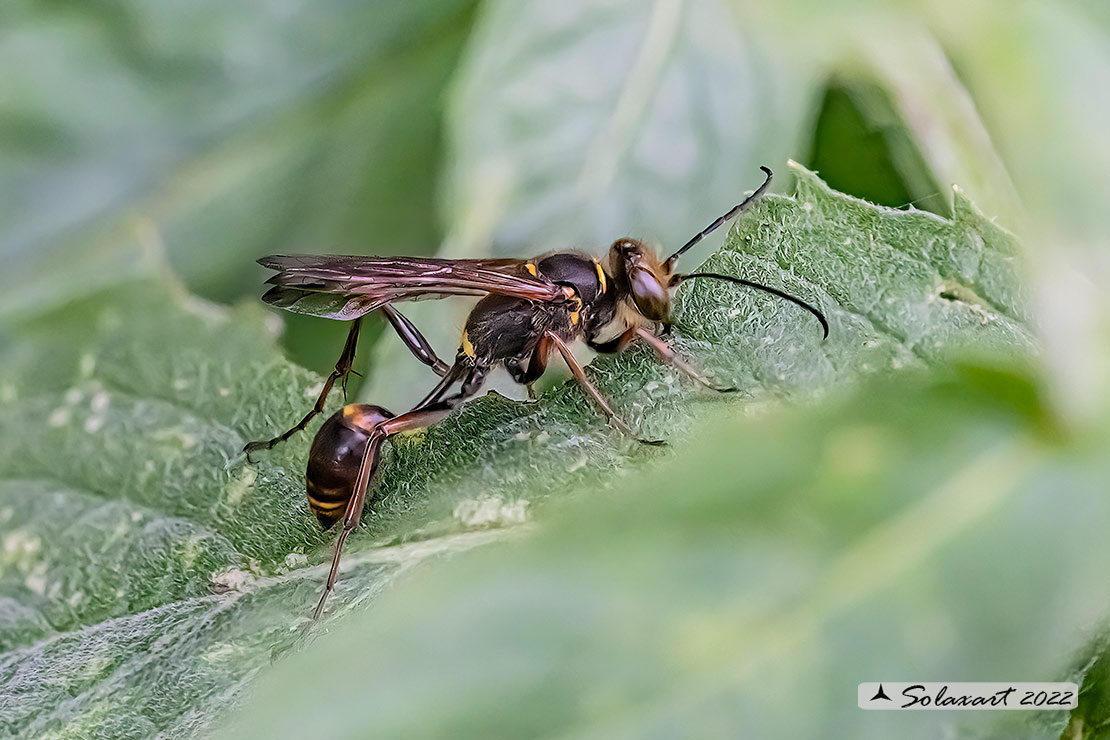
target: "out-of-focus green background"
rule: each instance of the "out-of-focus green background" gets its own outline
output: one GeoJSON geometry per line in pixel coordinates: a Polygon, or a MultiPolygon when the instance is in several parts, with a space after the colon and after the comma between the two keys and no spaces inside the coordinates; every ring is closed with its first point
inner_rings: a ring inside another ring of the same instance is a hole
{"type": "MultiPolygon", "coordinates": [[[[597,249],[628,229],[670,244],[728,205],[758,164],[795,159],[817,171],[834,187],[882,204],[946,211],[948,185],[958,182],[989,216],[1032,235],[1035,251],[1075,254],[1081,272],[1098,259],[1107,217],[1099,194],[1107,193],[1107,9],[1099,2],[845,2],[571,3],[552,8],[464,2],[258,2],[234,4],[14,2],[4,6],[2,169],[0,187],[6,306],[19,307],[77,283],[92,287],[119,273],[97,270],[124,236],[146,220],[191,291],[224,302],[258,294],[255,258],[280,250],[424,254],[445,247],[457,254],[523,253],[570,244],[597,249]]],[[[342,328],[297,321],[285,341],[296,360],[323,371],[342,328]]]]}
{"type": "MultiPolygon", "coordinates": [[[[906,211],[925,210],[970,227],[915,241],[913,223],[829,200],[829,217],[872,245],[811,247],[846,267],[815,280],[805,258],[759,251],[767,230],[752,224],[745,260],[809,278],[845,336],[854,338],[853,302],[873,283],[875,306],[899,310],[899,271],[873,249],[888,217],[895,247],[926,264],[1003,253],[1032,346],[990,347],[953,370],[900,325],[911,372],[867,367],[867,341],[783,359],[781,378],[752,371],[753,395],[736,405],[629,414],[693,439],[662,460],[603,448],[561,425],[589,415],[558,387],[537,461],[482,441],[484,417],[508,429],[523,412],[493,400],[392,467],[361,563],[365,595],[344,601],[355,623],[277,668],[241,721],[260,738],[293,726],[283,707],[323,736],[396,736],[819,737],[829,728],[857,736],[1101,736],[1105,719],[1097,622],[1110,613],[1110,591],[1100,581],[1110,383],[1110,7],[1105,2],[625,0],[245,0],[241,2],[10,0],[0,7],[0,436],[0,632],[1,732],[20,737],[206,735],[269,667],[268,652],[318,584],[290,575],[327,558],[328,541],[303,517],[299,476],[307,439],[254,469],[233,458],[244,434],[262,435],[293,418],[341,347],[345,326],[299,316],[266,317],[254,306],[264,272],[253,260],[274,252],[528,256],[563,247],[598,252],[624,234],[675,247],[757,184],[761,163],[776,170],[775,193],[795,193],[793,159],[845,194],[906,211]],[[904,714],[874,719],[853,707],[856,680],[1049,680],[1086,680],[1082,711],[1025,721],[904,714]],[[566,473],[566,507],[459,494],[481,488],[532,491],[566,473]],[[394,578],[429,556],[484,543],[490,527],[514,539],[413,579],[394,578]],[[311,692],[332,682],[365,688],[369,698],[332,701],[311,692]],[[162,705],[144,689],[172,674],[177,700],[162,705]],[[991,226],[1015,233],[1016,253],[997,251],[991,226]],[[981,223],[953,201],[952,184],[983,213],[981,223]],[[82,676],[50,689],[51,672],[82,676]]],[[[369,318],[353,394],[397,409],[424,394],[429,380],[369,318]]],[[[453,351],[464,306],[421,303],[410,312],[447,357],[453,351]]],[[[664,383],[641,357],[604,369],[613,388],[664,383]]],[[[719,333],[702,325],[686,346],[725,364],[719,333]]],[[[784,199],[751,223],[793,224],[784,199]]],[[[802,340],[792,325],[765,335],[787,348],[802,340]]],[[[734,352],[746,362],[760,351],[755,340],[734,352]]],[[[722,235],[690,260],[708,258],[722,235]]]]}

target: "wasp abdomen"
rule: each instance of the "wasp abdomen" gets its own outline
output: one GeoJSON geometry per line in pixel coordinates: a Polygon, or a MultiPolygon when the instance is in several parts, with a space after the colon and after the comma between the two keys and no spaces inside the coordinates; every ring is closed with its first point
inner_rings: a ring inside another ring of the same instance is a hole
{"type": "Polygon", "coordinates": [[[375,467],[383,438],[372,434],[379,424],[393,416],[390,412],[378,406],[362,404],[351,404],[338,411],[320,427],[311,445],[306,473],[306,484],[309,506],[324,529],[328,529],[343,517],[347,505],[354,493],[354,488],[360,468],[367,454],[375,456],[370,464],[375,467]]]}

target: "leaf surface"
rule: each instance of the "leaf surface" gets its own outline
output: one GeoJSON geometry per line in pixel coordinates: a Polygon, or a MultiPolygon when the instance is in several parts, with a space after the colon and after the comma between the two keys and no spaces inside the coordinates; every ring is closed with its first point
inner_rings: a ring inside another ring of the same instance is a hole
{"type": "MultiPolygon", "coordinates": [[[[275,432],[300,416],[313,399],[319,379],[281,359],[259,307],[220,309],[191,297],[156,271],[125,290],[106,290],[59,306],[15,313],[5,325],[0,424],[0,511],[5,531],[0,573],[1,719],[14,737],[48,737],[64,734],[189,737],[203,731],[272,658],[294,648],[330,558],[330,536],[319,532],[304,503],[302,473],[309,437],[304,435],[252,466],[236,456],[245,440],[275,432]]],[[[1029,353],[1013,240],[965,204],[952,222],[922,213],[877,208],[828,190],[812,174],[798,168],[798,197],[771,196],[742,218],[711,266],[785,288],[823,307],[833,327],[825,343],[812,316],[779,299],[704,280],[682,289],[673,342],[697,365],[742,389],[740,396],[718,397],[675,376],[643,348],[597,362],[590,371],[627,420],[650,435],[681,441],[706,414],[735,415],[774,408],[779,398],[809,399],[895,368],[927,365],[972,346],[1015,357],[1029,353]],[[942,284],[958,298],[939,296],[942,284]]],[[[621,484],[621,471],[670,469],[678,459],[669,451],[642,449],[605,426],[577,387],[555,387],[536,404],[514,403],[494,394],[475,401],[432,430],[395,439],[376,484],[377,495],[349,549],[331,615],[359,611],[413,566],[486,542],[493,531],[544,518],[545,507],[573,492],[621,484]]]]}

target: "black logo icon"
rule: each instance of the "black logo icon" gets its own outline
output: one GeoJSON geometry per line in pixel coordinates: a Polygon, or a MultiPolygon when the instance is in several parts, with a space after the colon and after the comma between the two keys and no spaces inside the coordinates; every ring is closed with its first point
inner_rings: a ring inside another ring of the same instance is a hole
{"type": "Polygon", "coordinates": [[[883,699],[891,702],[891,698],[885,693],[881,682],[875,695],[871,697],[871,701],[879,699],[883,699]]]}

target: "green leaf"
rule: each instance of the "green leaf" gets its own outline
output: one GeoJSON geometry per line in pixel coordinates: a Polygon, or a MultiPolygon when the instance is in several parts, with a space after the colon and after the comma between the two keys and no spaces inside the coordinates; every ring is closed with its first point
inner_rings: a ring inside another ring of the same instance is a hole
{"type": "Polygon", "coordinates": [[[767,47],[728,4],[673,2],[599,4],[577,0],[561,4],[556,14],[542,1],[508,2],[502,0],[486,5],[449,111],[453,161],[448,176],[448,221],[466,238],[474,228],[489,234],[496,254],[536,254],[570,245],[603,248],[634,225],[641,237],[677,247],[703,222],[707,223],[730,206],[729,200],[746,182],[759,177],[758,165],[784,160],[800,141],[804,124],[805,84],[790,65],[769,65],[767,47]]]}
{"type": "MultiPolygon", "coordinates": [[[[624,479],[609,496],[583,495],[551,516],[545,528],[527,541],[494,546],[413,578],[375,609],[353,618],[267,677],[244,715],[218,736],[262,738],[283,732],[321,737],[548,737],[623,738],[654,737],[929,738],[990,729],[1000,721],[993,713],[863,713],[854,706],[857,682],[882,680],[1050,680],[1060,675],[1062,657],[1110,604],[1101,570],[1110,549],[1102,533],[1110,505],[1105,495],[1106,444],[1073,455],[1045,428],[1044,410],[999,399],[1037,397],[1027,377],[994,374],[991,392],[955,372],[939,385],[904,376],[896,383],[878,382],[822,406],[752,420],[716,413],[682,443],[669,463],[624,479]]],[[[1011,713],[998,737],[1055,737],[1068,717],[1058,711],[1046,726],[1029,726],[1011,713]]]]}
{"type": "MultiPolygon", "coordinates": [[[[608,3],[574,0],[553,5],[543,0],[492,0],[484,5],[452,91],[446,126],[448,145],[443,207],[448,235],[441,253],[454,257],[493,255],[535,256],[550,250],[580,249],[600,255],[616,238],[629,234],[675,248],[731,206],[744,188],[756,187],[762,178],[757,166],[784,161],[802,143],[814,73],[779,57],[775,44],[726,1],[689,3],[678,0],[608,3]]],[[[372,364],[374,374],[360,397],[417,400],[424,395],[387,346],[379,349],[372,364]]],[[[414,306],[412,315],[433,326],[433,345],[453,348],[461,320],[433,322],[428,306],[414,306]]]]}
{"type": "MultiPolygon", "coordinates": [[[[0,275],[0,307],[46,301],[134,279],[132,241],[162,250],[193,291],[223,301],[254,293],[261,272],[252,262],[264,254],[285,251],[429,254],[442,240],[434,209],[440,167],[444,91],[470,27],[476,0],[302,1],[249,0],[232,5],[208,0],[183,6],[120,0],[102,4],[17,2],[1,10],[0,65],[20,72],[0,78],[0,238],[7,265],[0,275]]],[[[287,339],[297,360],[325,369],[317,341],[341,346],[343,330],[314,323],[310,336],[301,321],[287,339]]]]}
{"type": "MultiPolygon", "coordinates": [[[[309,438],[304,434],[252,466],[236,456],[244,441],[283,429],[308,408],[320,379],[282,360],[259,307],[225,310],[197,300],[156,271],[122,289],[105,289],[57,307],[35,303],[5,314],[0,392],[0,516],[4,529],[0,581],[0,718],[18,737],[193,735],[210,725],[276,654],[295,647],[330,558],[331,536],[319,532],[304,503],[302,472],[309,438]]],[[[969,346],[1020,357],[1030,346],[1018,283],[1014,240],[965,204],[951,222],[929,214],[877,208],[831,191],[800,168],[798,197],[771,196],[741,219],[712,266],[790,290],[823,307],[833,327],[826,343],[811,315],[773,297],[703,280],[682,289],[673,342],[693,362],[744,390],[739,396],[717,397],[676,377],[643,348],[595,363],[592,373],[623,415],[646,433],[680,441],[711,412],[733,419],[739,411],[768,410],[779,396],[806,397],[904,366],[925,366],[969,346]]],[[[673,468],[681,456],[635,445],[605,426],[578,388],[568,385],[552,389],[536,404],[518,404],[490,394],[429,431],[392,440],[361,532],[352,539],[331,615],[361,611],[401,574],[423,563],[489,541],[494,530],[537,518],[568,491],[610,486],[618,470],[673,468]]]]}
{"type": "Polygon", "coordinates": [[[1107,709],[1110,705],[1110,697],[1107,692],[1110,687],[1110,666],[1107,661],[1110,657],[1110,645],[1107,641],[1107,635],[1104,630],[1085,650],[1080,652],[1073,670],[1066,678],[1080,685],[1079,702],[1077,708],[1070,713],[1067,726],[1061,734],[1061,738],[1081,738],[1085,740],[1100,740],[1107,737],[1107,730],[1110,725],[1107,709]]]}

